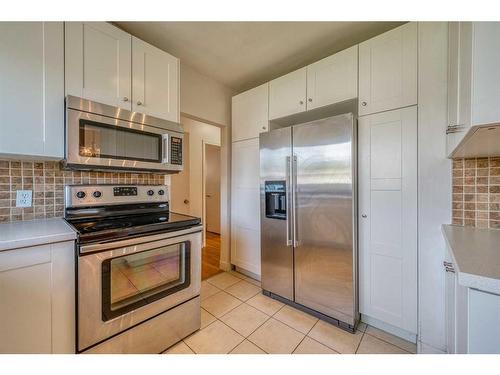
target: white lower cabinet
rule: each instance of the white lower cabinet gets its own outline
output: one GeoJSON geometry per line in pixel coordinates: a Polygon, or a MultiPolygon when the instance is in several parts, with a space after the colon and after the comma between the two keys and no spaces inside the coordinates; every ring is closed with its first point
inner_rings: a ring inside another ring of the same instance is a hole
{"type": "Polygon", "coordinates": [[[468,324],[469,335],[468,336],[468,353],[477,354],[500,354],[500,295],[493,294],[473,289],[469,289],[468,324]]]}
{"type": "Polygon", "coordinates": [[[232,143],[232,180],[231,203],[231,263],[238,267],[251,272],[256,275],[260,275],[261,264],[260,241],[260,182],[259,178],[260,172],[259,138],[255,138],[232,143]]]}
{"type": "Polygon", "coordinates": [[[67,241],[58,243],[0,252],[0,353],[75,353],[75,278],[74,241],[67,241]]]}
{"type": "Polygon", "coordinates": [[[359,118],[359,132],[358,152],[359,162],[359,252],[360,312],[369,317],[411,334],[416,334],[417,330],[417,107],[409,107],[403,109],[366,116],[359,118]]]}

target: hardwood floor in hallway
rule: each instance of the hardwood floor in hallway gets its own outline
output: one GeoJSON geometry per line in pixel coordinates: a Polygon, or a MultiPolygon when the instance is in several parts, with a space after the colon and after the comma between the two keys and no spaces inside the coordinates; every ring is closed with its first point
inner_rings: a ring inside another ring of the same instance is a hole
{"type": "Polygon", "coordinates": [[[202,250],[202,280],[209,278],[221,272],[222,272],[219,267],[220,261],[220,251],[221,243],[219,234],[207,231],[206,236],[206,246],[202,250]]]}

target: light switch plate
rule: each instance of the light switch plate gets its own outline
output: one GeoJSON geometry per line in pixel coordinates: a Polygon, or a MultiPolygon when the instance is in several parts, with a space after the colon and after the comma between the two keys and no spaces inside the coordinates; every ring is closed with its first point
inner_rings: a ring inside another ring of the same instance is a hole
{"type": "Polygon", "coordinates": [[[16,207],[31,207],[32,205],[32,190],[17,190],[16,193],[16,207]]]}

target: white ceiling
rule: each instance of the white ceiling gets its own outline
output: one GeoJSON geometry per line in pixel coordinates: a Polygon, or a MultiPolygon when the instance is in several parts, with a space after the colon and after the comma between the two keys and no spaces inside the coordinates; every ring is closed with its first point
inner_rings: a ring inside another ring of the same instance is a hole
{"type": "Polygon", "coordinates": [[[183,63],[239,92],[253,87],[306,65],[400,25],[402,22],[114,22],[117,26],[145,41],[178,57],[183,63]]]}

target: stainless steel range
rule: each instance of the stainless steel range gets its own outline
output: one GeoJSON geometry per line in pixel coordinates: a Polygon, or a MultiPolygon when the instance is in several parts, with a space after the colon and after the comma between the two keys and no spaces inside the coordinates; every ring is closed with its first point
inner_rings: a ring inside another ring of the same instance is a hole
{"type": "Polygon", "coordinates": [[[202,226],[199,218],[174,213],[169,210],[167,186],[105,185],[66,186],[66,202],[65,219],[78,232],[77,249],[77,352],[96,353],[159,353],[200,328],[201,245],[202,239],[202,226]]]}

